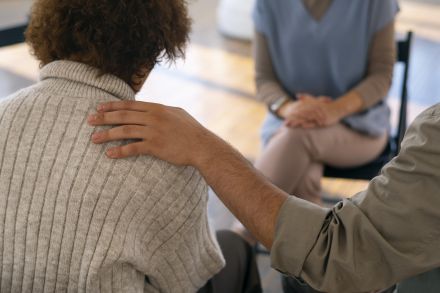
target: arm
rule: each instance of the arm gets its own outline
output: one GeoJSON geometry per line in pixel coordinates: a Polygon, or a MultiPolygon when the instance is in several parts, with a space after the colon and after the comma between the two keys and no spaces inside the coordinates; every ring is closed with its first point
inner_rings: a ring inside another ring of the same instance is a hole
{"type": "Polygon", "coordinates": [[[394,65],[396,61],[395,23],[393,21],[375,34],[372,41],[370,48],[367,74],[366,78],[359,83],[351,92],[357,94],[361,98],[362,102],[361,110],[365,110],[383,100],[388,94],[392,82],[394,65]]]}
{"type": "Polygon", "coordinates": [[[189,164],[197,167],[220,198],[263,244],[272,249],[272,264],[274,268],[294,276],[300,276],[317,289],[331,292],[352,291],[366,291],[383,288],[409,276],[440,266],[440,253],[438,249],[440,236],[440,197],[437,192],[440,188],[440,105],[422,114],[409,129],[399,156],[384,168],[382,175],[374,179],[366,191],[337,206],[331,211],[287,195],[269,183],[260,175],[234,150],[223,141],[205,129],[182,110],[153,104],[134,102],[121,102],[102,105],[100,112],[88,121],[93,125],[137,124],[137,127],[123,126],[101,132],[92,138],[95,143],[131,138],[141,139],[142,141],[113,149],[108,153],[111,159],[143,154],[151,154],[178,164],[189,164]],[[136,111],[128,114],[127,109],[136,111]]]}
{"type": "Polygon", "coordinates": [[[255,78],[257,91],[256,98],[261,101],[265,103],[270,104],[276,101],[282,97],[289,97],[289,95],[282,87],[278,79],[275,74],[266,38],[262,33],[256,31],[254,37],[253,51],[254,55],[255,67],[255,72],[256,76],[255,78]]]}
{"type": "Polygon", "coordinates": [[[250,165],[242,155],[232,148],[219,138],[212,135],[212,142],[206,141],[206,146],[213,147],[209,153],[201,152],[201,154],[193,164],[203,171],[203,175],[205,179],[218,196],[228,208],[252,233],[263,245],[270,249],[275,235],[275,226],[280,208],[284,202],[288,197],[288,195],[270,183],[250,165]]]}
{"type": "Polygon", "coordinates": [[[293,276],[300,276],[317,290],[333,292],[363,292],[385,288],[405,278],[440,266],[440,252],[438,248],[440,241],[440,197],[438,192],[440,185],[440,105],[420,115],[409,129],[402,145],[402,150],[398,157],[384,168],[381,175],[372,180],[367,190],[336,206],[322,223],[317,220],[318,209],[313,209],[314,213],[302,213],[302,218],[296,217],[302,210],[298,208],[298,200],[292,198],[283,206],[279,217],[276,237],[272,250],[272,262],[274,267],[293,276]],[[313,232],[321,224],[320,231],[310,240],[302,241],[302,236],[311,228],[313,232]]]}

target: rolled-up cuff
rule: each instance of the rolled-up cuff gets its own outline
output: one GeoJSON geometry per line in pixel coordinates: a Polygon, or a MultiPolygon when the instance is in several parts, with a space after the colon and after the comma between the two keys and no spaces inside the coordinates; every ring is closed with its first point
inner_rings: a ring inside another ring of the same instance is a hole
{"type": "Polygon", "coordinates": [[[323,226],[324,226],[329,210],[316,205],[294,197],[290,197],[283,205],[278,216],[275,238],[271,251],[271,259],[272,267],[282,273],[299,278],[304,263],[309,253],[313,247],[323,226]]]}

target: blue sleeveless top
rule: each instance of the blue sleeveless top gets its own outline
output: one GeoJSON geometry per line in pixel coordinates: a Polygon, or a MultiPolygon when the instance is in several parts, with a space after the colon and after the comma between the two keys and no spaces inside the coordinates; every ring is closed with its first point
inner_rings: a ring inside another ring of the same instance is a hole
{"type": "MultiPolygon", "coordinates": [[[[320,21],[315,20],[304,5],[302,0],[257,0],[253,14],[256,30],[266,36],[275,73],[286,92],[293,96],[297,92],[304,92],[312,94],[329,96],[335,99],[343,95],[362,81],[365,77],[367,72],[369,48],[374,34],[393,21],[399,9],[397,0],[334,0],[320,21]]],[[[350,127],[360,132],[375,136],[381,135],[389,130],[389,120],[390,112],[386,103],[382,102],[365,111],[344,119],[344,123],[350,127]]]]}

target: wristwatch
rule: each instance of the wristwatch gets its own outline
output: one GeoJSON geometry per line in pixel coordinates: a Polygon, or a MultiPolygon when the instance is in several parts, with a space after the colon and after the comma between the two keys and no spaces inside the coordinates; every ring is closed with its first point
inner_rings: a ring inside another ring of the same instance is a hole
{"type": "Polygon", "coordinates": [[[285,119],[284,118],[280,116],[278,112],[280,108],[290,101],[291,100],[287,97],[283,96],[284,97],[281,97],[274,102],[269,104],[268,107],[269,111],[274,115],[281,119],[285,119]]]}

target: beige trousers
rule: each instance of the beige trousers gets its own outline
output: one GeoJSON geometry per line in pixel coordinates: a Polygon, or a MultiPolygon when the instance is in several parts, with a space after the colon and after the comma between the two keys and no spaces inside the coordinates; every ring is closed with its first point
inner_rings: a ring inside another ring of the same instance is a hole
{"type": "Polygon", "coordinates": [[[321,200],[321,182],[324,164],[336,167],[353,167],[361,165],[373,160],[383,151],[386,145],[388,136],[374,137],[363,135],[341,124],[338,124],[324,128],[309,129],[281,127],[273,136],[265,148],[261,156],[256,162],[255,167],[261,171],[271,182],[288,193],[319,204],[321,200]]]}

